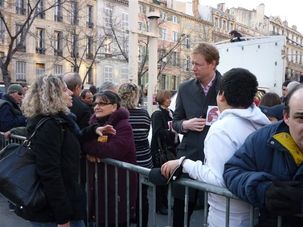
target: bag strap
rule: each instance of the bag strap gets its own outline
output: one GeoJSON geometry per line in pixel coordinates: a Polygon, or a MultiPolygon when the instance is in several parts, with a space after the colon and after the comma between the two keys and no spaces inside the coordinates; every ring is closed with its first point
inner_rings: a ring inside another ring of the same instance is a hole
{"type": "Polygon", "coordinates": [[[51,119],[51,117],[45,117],[41,119],[37,124],[34,130],[34,131],[28,139],[26,140],[27,142],[31,141],[31,140],[35,135],[37,131],[46,121],[51,119]]]}

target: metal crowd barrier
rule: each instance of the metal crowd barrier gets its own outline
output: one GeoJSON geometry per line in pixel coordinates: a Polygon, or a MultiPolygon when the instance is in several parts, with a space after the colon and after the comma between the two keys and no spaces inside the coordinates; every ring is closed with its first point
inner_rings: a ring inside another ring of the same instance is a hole
{"type": "MultiPolygon", "coordinates": [[[[115,226],[118,227],[118,195],[117,190],[119,186],[118,183],[118,169],[122,168],[126,170],[127,186],[129,186],[129,172],[136,172],[139,177],[139,199],[139,222],[139,226],[142,226],[142,184],[148,185],[150,190],[149,197],[149,226],[159,226],[157,222],[156,207],[156,186],[147,180],[150,169],[117,160],[109,159],[103,159],[102,161],[105,165],[105,174],[107,171],[107,166],[111,165],[115,166],[115,190],[116,188],[115,198],[108,198],[106,189],[105,191],[105,204],[98,204],[96,201],[96,213],[98,214],[100,206],[106,207],[104,211],[106,218],[108,213],[107,207],[107,203],[114,201],[116,205],[115,216],[115,226]]],[[[173,182],[173,184],[179,184],[185,186],[185,192],[184,199],[185,203],[184,210],[184,226],[187,226],[188,203],[189,199],[188,192],[190,188],[196,189],[205,192],[204,206],[202,218],[201,222],[205,227],[208,226],[207,222],[208,208],[208,194],[212,193],[226,197],[226,203],[225,226],[229,227],[230,199],[239,199],[225,188],[219,187],[190,179],[180,178],[173,182]]],[[[166,226],[172,226],[172,212],[171,210],[173,202],[172,189],[171,183],[168,187],[168,213],[166,222],[166,226]]],[[[0,134],[0,142],[1,148],[10,143],[22,143],[25,138],[17,135],[11,135],[10,139],[4,139],[2,131],[0,134]]],[[[257,222],[256,218],[258,215],[258,211],[251,206],[250,213],[250,227],[254,226],[257,222]]],[[[104,224],[100,225],[98,218],[98,215],[96,215],[96,219],[95,223],[89,223],[88,217],[86,221],[88,227],[108,226],[108,220],[106,219],[104,224]]],[[[134,226],[130,221],[130,206],[128,206],[127,215],[127,226],[134,226]]],[[[126,190],[127,199],[126,204],[130,204],[129,187],[126,190]]],[[[95,179],[95,187],[98,188],[98,183],[96,179],[98,179],[98,171],[95,172],[94,180],[95,179]]],[[[282,218],[278,216],[278,222],[277,227],[282,227],[282,218]]],[[[95,190],[95,200],[98,201],[98,190],[95,190]]],[[[107,178],[105,177],[104,187],[107,188],[107,178]]],[[[94,166],[96,171],[99,164],[97,162],[94,166]]],[[[88,178],[88,172],[86,167],[86,174],[88,178]]],[[[88,203],[86,208],[88,212],[88,203]]],[[[88,193],[87,186],[86,186],[86,190],[88,193]]]]}

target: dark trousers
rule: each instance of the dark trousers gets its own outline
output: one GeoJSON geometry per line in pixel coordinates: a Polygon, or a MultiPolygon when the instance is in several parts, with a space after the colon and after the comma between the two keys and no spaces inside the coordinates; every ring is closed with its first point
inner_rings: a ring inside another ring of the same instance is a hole
{"type": "MultiPolygon", "coordinates": [[[[173,215],[173,227],[183,227],[184,225],[184,200],[178,199],[179,198],[174,198],[173,215]]],[[[188,205],[188,213],[187,226],[189,227],[190,221],[190,219],[196,204],[194,203],[196,202],[189,202],[188,205]]]]}
{"type": "Polygon", "coordinates": [[[168,202],[167,195],[168,189],[168,185],[163,185],[159,186],[156,186],[156,210],[157,212],[162,208],[166,208],[167,210],[168,206],[168,202]]]}
{"type": "MultiPolygon", "coordinates": [[[[148,220],[149,210],[148,193],[148,186],[144,184],[142,184],[142,219],[142,227],[148,226],[148,220]]],[[[138,187],[138,191],[136,205],[136,223],[138,227],[140,226],[139,223],[139,217],[140,219],[139,210],[139,185],[138,187]]]]}

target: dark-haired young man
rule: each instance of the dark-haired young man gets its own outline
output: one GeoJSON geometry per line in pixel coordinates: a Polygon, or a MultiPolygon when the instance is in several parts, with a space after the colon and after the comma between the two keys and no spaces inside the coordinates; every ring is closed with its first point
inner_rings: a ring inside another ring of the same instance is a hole
{"type": "Polygon", "coordinates": [[[303,203],[303,130],[303,86],[301,85],[294,88],[286,97],[285,108],[283,116],[283,120],[265,127],[257,131],[248,137],[243,146],[238,149],[231,159],[225,164],[224,179],[228,188],[237,196],[255,206],[260,208],[259,226],[269,227],[273,226],[277,226],[277,215],[282,216],[282,227],[299,227],[303,226],[303,218],[299,216],[295,216],[296,213],[302,213],[303,203]]]}
{"type": "MultiPolygon", "coordinates": [[[[164,176],[169,177],[176,168],[182,165],[182,171],[189,174],[189,176],[195,179],[219,186],[225,186],[223,179],[224,164],[244,142],[247,136],[258,128],[270,123],[267,118],[253,102],[257,89],[258,84],[255,76],[246,69],[236,68],[225,73],[222,78],[219,85],[219,91],[217,97],[217,102],[220,112],[219,118],[210,128],[205,140],[204,145],[205,162],[199,161],[194,161],[189,159],[185,156],[177,160],[167,162],[161,167],[161,171],[164,176]]],[[[212,227],[219,226],[225,226],[226,202],[226,198],[210,193],[208,202],[210,206],[208,218],[208,226],[212,227]]],[[[242,227],[249,226],[249,205],[239,200],[230,200],[230,221],[229,226],[238,227],[242,227]]]]}

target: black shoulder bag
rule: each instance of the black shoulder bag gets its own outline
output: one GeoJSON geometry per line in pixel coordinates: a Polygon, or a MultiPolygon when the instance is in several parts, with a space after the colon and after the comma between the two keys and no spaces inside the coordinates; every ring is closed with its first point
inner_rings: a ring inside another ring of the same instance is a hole
{"type": "Polygon", "coordinates": [[[16,205],[20,209],[25,209],[33,211],[42,209],[47,203],[46,198],[44,193],[38,176],[36,172],[36,164],[34,158],[33,152],[31,152],[31,141],[38,129],[40,127],[48,120],[52,118],[47,117],[40,120],[36,126],[34,131],[29,138],[25,140],[22,144],[13,143],[8,145],[0,151],[3,157],[0,161],[0,193],[5,197],[12,203],[16,205]]]}

